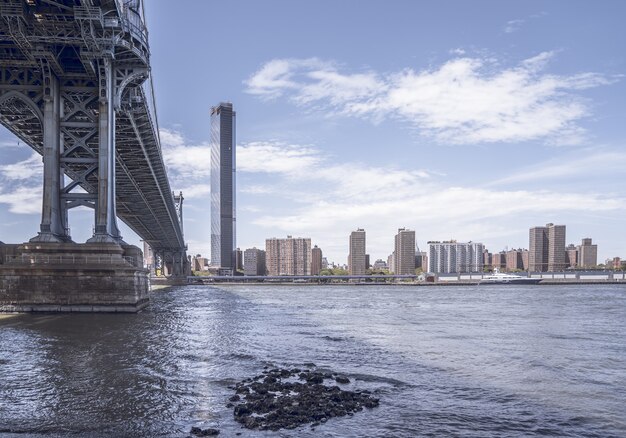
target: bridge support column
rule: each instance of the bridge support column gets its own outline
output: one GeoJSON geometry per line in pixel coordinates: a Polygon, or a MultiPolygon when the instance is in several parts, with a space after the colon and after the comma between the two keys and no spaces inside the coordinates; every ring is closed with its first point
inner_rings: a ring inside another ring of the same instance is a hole
{"type": "Polygon", "coordinates": [[[173,255],[173,276],[179,277],[178,276],[183,276],[184,266],[183,256],[182,252],[175,252],[173,255]]]}
{"type": "Polygon", "coordinates": [[[44,167],[43,186],[42,219],[38,235],[29,241],[34,242],[66,242],[71,240],[67,235],[64,210],[62,209],[60,192],[62,184],[60,161],[61,138],[60,125],[60,90],[59,81],[44,62],[42,69],[44,82],[43,159],[44,167]]]}
{"type": "Polygon", "coordinates": [[[171,253],[164,251],[162,254],[162,272],[163,276],[168,277],[170,277],[172,273],[171,254],[171,253]]]}
{"type": "Polygon", "coordinates": [[[104,59],[99,68],[99,120],[98,125],[99,137],[98,160],[98,195],[96,207],[94,236],[87,241],[91,243],[117,243],[122,241],[116,221],[115,178],[115,110],[114,101],[116,84],[114,78],[113,63],[112,59],[104,59]]]}
{"type": "Polygon", "coordinates": [[[155,251],[156,256],[160,262],[160,271],[163,276],[168,277],[185,277],[191,274],[191,267],[188,259],[187,259],[185,250],[170,250],[167,249],[155,251]]]}

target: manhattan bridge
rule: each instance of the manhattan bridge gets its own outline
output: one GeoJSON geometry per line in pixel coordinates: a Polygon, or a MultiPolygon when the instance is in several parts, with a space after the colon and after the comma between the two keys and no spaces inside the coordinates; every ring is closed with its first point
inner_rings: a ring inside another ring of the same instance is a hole
{"type": "Polygon", "coordinates": [[[0,0],[0,122],[21,140],[42,155],[44,165],[42,215],[40,230],[31,242],[71,242],[68,213],[73,207],[84,206],[94,208],[94,233],[90,243],[122,242],[117,223],[118,217],[153,249],[154,253],[171,266],[174,274],[181,274],[187,261],[182,222],[182,195],[174,196],[168,180],[161,150],[150,70],[150,55],[143,6],[140,0],[0,0]]]}

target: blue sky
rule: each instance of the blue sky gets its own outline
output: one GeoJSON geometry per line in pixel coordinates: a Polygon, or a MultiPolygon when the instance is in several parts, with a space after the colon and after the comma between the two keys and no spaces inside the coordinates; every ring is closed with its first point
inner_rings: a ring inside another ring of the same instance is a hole
{"type": "MultiPolygon", "coordinates": [[[[185,193],[185,231],[191,253],[209,254],[209,106],[231,100],[237,113],[237,213],[238,247],[263,247],[266,237],[292,235],[312,238],[330,260],[345,264],[349,232],[365,227],[371,259],[386,258],[393,248],[393,237],[398,227],[414,228],[419,246],[425,249],[428,240],[480,241],[492,251],[528,246],[528,228],[550,222],[567,225],[567,242],[579,244],[582,237],[592,237],[599,246],[599,261],[616,256],[626,257],[626,235],[624,231],[626,158],[626,51],[625,2],[551,1],[314,1],[180,1],[150,0],[146,8],[161,136],[173,189],[185,193]]],[[[36,234],[39,225],[41,160],[4,130],[0,131],[0,241],[21,242],[36,234]]],[[[72,237],[84,242],[91,233],[93,212],[86,210],[71,213],[72,237]]],[[[125,240],[138,244],[138,239],[125,229],[125,240]]]]}

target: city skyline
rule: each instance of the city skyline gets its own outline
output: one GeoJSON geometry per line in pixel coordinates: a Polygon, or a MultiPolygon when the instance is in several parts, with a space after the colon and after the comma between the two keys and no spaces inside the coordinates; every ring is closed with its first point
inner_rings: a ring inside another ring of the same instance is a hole
{"type": "MultiPolygon", "coordinates": [[[[427,241],[428,251],[421,251],[415,243],[414,231],[400,228],[394,239],[395,250],[387,257],[392,260],[390,271],[396,270],[396,252],[405,253],[405,259],[415,259],[414,268],[420,268],[423,272],[446,273],[481,272],[485,269],[500,268],[508,271],[557,272],[569,269],[596,269],[599,264],[606,264],[606,269],[610,269],[615,260],[622,260],[619,256],[601,261],[597,260],[597,247],[592,238],[583,238],[578,246],[572,243],[566,246],[566,226],[550,224],[543,226],[536,226],[529,229],[528,248],[506,248],[500,251],[492,251],[479,242],[460,242],[456,240],[442,241],[427,241]],[[408,244],[401,245],[403,235],[409,235],[408,244]]],[[[348,247],[347,264],[331,262],[334,266],[345,267],[350,275],[361,275],[366,274],[369,256],[366,252],[366,231],[360,228],[350,233],[348,247]],[[354,264],[359,266],[355,271],[354,264]]],[[[279,245],[300,240],[311,240],[287,236],[287,238],[266,238],[266,248],[274,247],[274,265],[280,264],[281,253],[279,245]]],[[[314,244],[311,260],[311,275],[318,275],[321,268],[323,250],[314,244]]],[[[245,251],[260,251],[256,248],[245,249],[245,251]]],[[[405,273],[411,271],[409,267],[404,269],[405,273]]],[[[293,251],[289,252],[288,258],[293,256],[293,251]]],[[[281,271],[275,266],[274,272],[281,271]]],[[[373,266],[374,271],[381,266],[373,266]]]]}
{"type": "MultiPolygon", "coordinates": [[[[211,136],[206,114],[209,103],[231,100],[238,109],[239,248],[262,247],[266,235],[309,235],[329,260],[345,261],[345,236],[358,226],[368,230],[368,251],[375,261],[393,251],[388,239],[401,225],[416,230],[416,241],[439,240],[479,241],[492,250],[527,246],[528,227],[549,222],[568,224],[568,244],[592,235],[598,247],[598,261],[626,254],[626,239],[621,232],[626,201],[615,182],[625,178],[626,160],[623,119],[626,63],[621,45],[626,33],[619,19],[626,11],[622,2],[606,2],[601,9],[582,1],[528,2],[516,4],[445,2],[429,4],[399,1],[390,9],[381,2],[294,4],[278,1],[261,5],[245,1],[216,4],[190,1],[185,8],[170,8],[166,2],[149,2],[147,12],[162,146],[173,190],[185,196],[185,234],[190,254],[210,254],[210,243],[206,229],[210,188],[207,155],[211,136]],[[230,34],[234,25],[242,30],[231,35],[239,56],[233,57],[232,48],[211,44],[216,33],[230,34]],[[198,16],[222,16],[210,28],[188,25],[190,9],[198,16]],[[176,50],[179,44],[187,44],[189,51],[176,50]],[[192,71],[194,80],[180,80],[192,71]],[[333,5],[332,17],[324,12],[333,5]],[[263,32],[269,26],[280,31],[263,32]]],[[[4,130],[0,134],[0,241],[26,242],[39,227],[41,209],[41,158],[4,130]]],[[[74,240],[84,241],[91,236],[93,211],[79,209],[69,214],[74,240]]],[[[139,243],[127,227],[120,223],[123,238],[130,243],[139,243]]]]}
{"type": "MultiPolygon", "coordinates": [[[[403,228],[398,229],[394,244],[396,248],[388,257],[391,261],[389,266],[381,264],[382,259],[378,259],[371,268],[375,271],[389,268],[392,274],[396,268],[396,253],[405,254],[405,259],[413,259],[415,269],[419,268],[422,272],[439,274],[481,272],[499,268],[505,271],[560,272],[566,270],[595,270],[598,266],[597,247],[592,238],[583,238],[580,245],[569,244],[565,246],[566,226],[550,224],[529,228],[529,249],[517,248],[507,249],[493,253],[480,242],[436,241],[427,241],[428,251],[420,251],[414,240],[414,232],[403,228]],[[403,234],[409,236],[408,244],[401,244],[403,234]]],[[[296,265],[304,266],[310,264],[310,275],[319,275],[322,268],[323,259],[322,250],[316,245],[312,248],[310,257],[301,252],[301,256],[296,256],[296,241],[309,242],[304,246],[300,245],[301,251],[311,247],[310,239],[288,237],[266,239],[266,249],[271,253],[273,275],[295,275],[296,265]]],[[[348,261],[346,265],[332,263],[333,267],[345,268],[349,275],[369,275],[369,254],[366,254],[366,230],[358,229],[350,234],[348,248],[348,261]]],[[[244,275],[265,275],[265,251],[255,248],[244,250],[244,275]],[[260,252],[263,259],[257,258],[260,252]]],[[[606,265],[605,269],[623,269],[624,264],[619,256],[601,262],[606,265]]],[[[208,271],[208,260],[198,255],[191,257],[193,266],[205,266],[208,271]]],[[[410,267],[403,269],[401,260],[398,265],[405,274],[411,271],[410,267]]],[[[145,263],[151,264],[149,250],[144,257],[145,263]]]]}

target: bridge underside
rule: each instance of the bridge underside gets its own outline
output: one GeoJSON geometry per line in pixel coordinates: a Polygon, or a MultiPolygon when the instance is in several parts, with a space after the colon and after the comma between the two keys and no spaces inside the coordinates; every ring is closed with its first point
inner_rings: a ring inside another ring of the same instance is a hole
{"type": "Polygon", "coordinates": [[[72,241],[68,219],[68,211],[80,205],[94,208],[94,233],[88,243],[124,246],[117,224],[118,216],[158,254],[169,255],[180,262],[173,272],[183,274],[185,270],[186,254],[182,225],[182,196],[175,202],[162,157],[153,102],[144,87],[150,71],[148,42],[140,0],[4,0],[0,5],[0,122],[25,143],[43,156],[44,167],[41,229],[30,243],[39,245],[58,244],[60,248],[72,241]]]}

